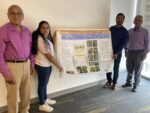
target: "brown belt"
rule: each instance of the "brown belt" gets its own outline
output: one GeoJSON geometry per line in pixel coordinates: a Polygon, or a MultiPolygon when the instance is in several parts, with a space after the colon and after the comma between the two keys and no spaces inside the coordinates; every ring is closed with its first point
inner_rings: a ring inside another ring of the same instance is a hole
{"type": "Polygon", "coordinates": [[[24,59],[26,60],[6,60],[6,62],[19,63],[27,62],[28,59],[24,59]]]}

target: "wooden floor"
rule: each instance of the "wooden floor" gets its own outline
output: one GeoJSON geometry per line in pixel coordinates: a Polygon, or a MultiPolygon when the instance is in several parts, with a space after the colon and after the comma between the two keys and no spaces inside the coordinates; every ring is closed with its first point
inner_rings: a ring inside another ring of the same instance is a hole
{"type": "MultiPolygon", "coordinates": [[[[118,89],[115,91],[114,91],[110,89],[106,89],[102,87],[103,85],[106,81],[104,80],[98,85],[87,89],[75,92],[62,96],[55,98],[57,102],[56,105],[52,106],[54,107],[54,111],[50,113],[150,113],[150,81],[143,79],[141,81],[138,92],[134,93],[131,90],[131,88],[122,88],[121,86],[125,81],[126,73],[120,73],[119,81],[118,85],[118,89]]],[[[33,104],[30,109],[30,113],[43,113],[38,110],[38,104],[33,104]]]]}

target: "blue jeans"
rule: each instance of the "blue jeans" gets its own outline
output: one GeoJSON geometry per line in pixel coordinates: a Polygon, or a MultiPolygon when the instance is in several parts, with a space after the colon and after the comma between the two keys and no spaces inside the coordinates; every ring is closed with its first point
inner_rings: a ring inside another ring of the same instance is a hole
{"type": "Polygon", "coordinates": [[[119,53],[116,60],[114,60],[114,65],[113,69],[114,73],[113,80],[111,76],[112,76],[112,72],[110,72],[106,73],[107,80],[109,83],[113,82],[113,84],[117,84],[118,77],[119,73],[119,67],[122,55],[123,54],[119,53]]]}
{"type": "Polygon", "coordinates": [[[49,81],[50,76],[52,68],[51,66],[49,67],[42,67],[38,65],[35,65],[35,69],[37,73],[38,77],[38,95],[41,106],[43,104],[45,104],[45,100],[47,99],[47,85],[49,81]]]}

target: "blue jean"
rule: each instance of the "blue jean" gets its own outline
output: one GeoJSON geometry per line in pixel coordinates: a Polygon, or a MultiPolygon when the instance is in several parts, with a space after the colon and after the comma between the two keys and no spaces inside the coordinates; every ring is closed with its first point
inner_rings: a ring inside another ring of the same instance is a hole
{"type": "Polygon", "coordinates": [[[47,85],[49,81],[50,76],[52,68],[51,66],[49,67],[42,67],[38,65],[35,65],[35,69],[37,73],[38,79],[38,95],[41,106],[43,104],[45,104],[45,100],[47,99],[47,85]]]}
{"type": "Polygon", "coordinates": [[[114,60],[114,65],[113,69],[114,73],[113,80],[111,76],[112,76],[112,72],[110,72],[106,73],[107,80],[109,83],[113,82],[113,84],[117,84],[118,77],[119,73],[119,67],[122,55],[123,54],[119,53],[116,60],[114,60]]]}

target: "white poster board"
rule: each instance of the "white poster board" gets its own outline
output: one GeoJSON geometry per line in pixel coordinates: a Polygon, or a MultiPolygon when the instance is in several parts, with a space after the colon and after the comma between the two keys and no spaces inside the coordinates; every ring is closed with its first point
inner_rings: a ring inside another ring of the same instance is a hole
{"type": "Polygon", "coordinates": [[[56,45],[56,49],[57,55],[61,64],[64,68],[66,74],[79,74],[86,73],[101,72],[105,72],[112,71],[113,64],[112,53],[111,35],[109,30],[107,29],[97,29],[87,30],[79,29],[81,30],[76,29],[78,30],[57,30],[56,33],[55,41],[56,45]]]}

